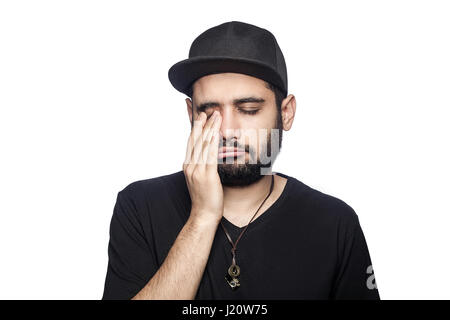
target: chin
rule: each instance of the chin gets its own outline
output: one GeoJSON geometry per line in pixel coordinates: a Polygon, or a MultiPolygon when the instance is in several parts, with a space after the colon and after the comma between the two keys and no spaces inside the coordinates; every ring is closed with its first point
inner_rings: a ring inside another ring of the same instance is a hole
{"type": "Polygon", "coordinates": [[[244,164],[218,164],[218,173],[221,180],[222,185],[227,186],[245,186],[250,185],[260,180],[260,179],[265,176],[261,174],[261,168],[268,167],[267,165],[263,165],[259,163],[253,164],[246,163],[244,164]]]}

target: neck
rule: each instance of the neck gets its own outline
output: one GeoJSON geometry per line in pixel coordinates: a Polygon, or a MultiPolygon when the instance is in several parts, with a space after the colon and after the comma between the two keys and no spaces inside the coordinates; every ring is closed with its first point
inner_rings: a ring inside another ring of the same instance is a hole
{"type": "Polygon", "coordinates": [[[270,187],[272,178],[272,173],[268,175],[264,175],[261,179],[254,183],[250,185],[246,186],[232,187],[226,186],[223,187],[224,201],[224,212],[232,212],[236,213],[243,212],[249,212],[249,210],[259,207],[270,191],[270,187]]]}

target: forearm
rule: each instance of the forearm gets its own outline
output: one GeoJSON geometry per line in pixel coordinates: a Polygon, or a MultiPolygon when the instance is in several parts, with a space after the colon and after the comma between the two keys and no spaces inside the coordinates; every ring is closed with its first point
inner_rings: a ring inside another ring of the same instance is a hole
{"type": "Polygon", "coordinates": [[[146,285],[132,300],[147,300],[151,299],[160,300],[171,299],[169,300],[182,299],[187,300],[194,299],[204,271],[210,252],[219,221],[209,221],[194,219],[192,212],[190,217],[178,235],[164,262],[159,269],[146,285]]]}

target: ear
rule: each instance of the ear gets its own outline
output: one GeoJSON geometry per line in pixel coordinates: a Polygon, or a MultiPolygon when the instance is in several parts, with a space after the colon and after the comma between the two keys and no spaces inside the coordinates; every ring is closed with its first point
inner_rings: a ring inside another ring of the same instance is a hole
{"type": "Polygon", "coordinates": [[[296,109],[296,100],[294,95],[290,94],[282,101],[281,109],[282,117],[283,129],[286,131],[290,130],[294,120],[296,109]]]}

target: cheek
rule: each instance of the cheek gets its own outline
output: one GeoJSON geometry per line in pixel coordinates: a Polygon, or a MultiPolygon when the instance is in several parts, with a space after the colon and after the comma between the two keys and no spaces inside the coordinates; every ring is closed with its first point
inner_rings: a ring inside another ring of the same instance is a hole
{"type": "Polygon", "coordinates": [[[278,122],[278,113],[276,109],[277,108],[270,108],[270,110],[265,109],[267,110],[259,111],[263,113],[256,115],[254,125],[260,128],[275,128],[278,122]]]}
{"type": "Polygon", "coordinates": [[[274,128],[277,121],[276,114],[272,114],[272,112],[264,111],[260,111],[254,115],[244,115],[241,119],[240,127],[246,130],[255,130],[256,132],[260,129],[274,128]]]}
{"type": "Polygon", "coordinates": [[[263,151],[267,149],[267,144],[269,140],[271,132],[271,128],[258,128],[254,129],[246,129],[241,131],[242,135],[241,136],[241,145],[249,146],[250,152],[253,154],[259,155],[263,151]]]}

